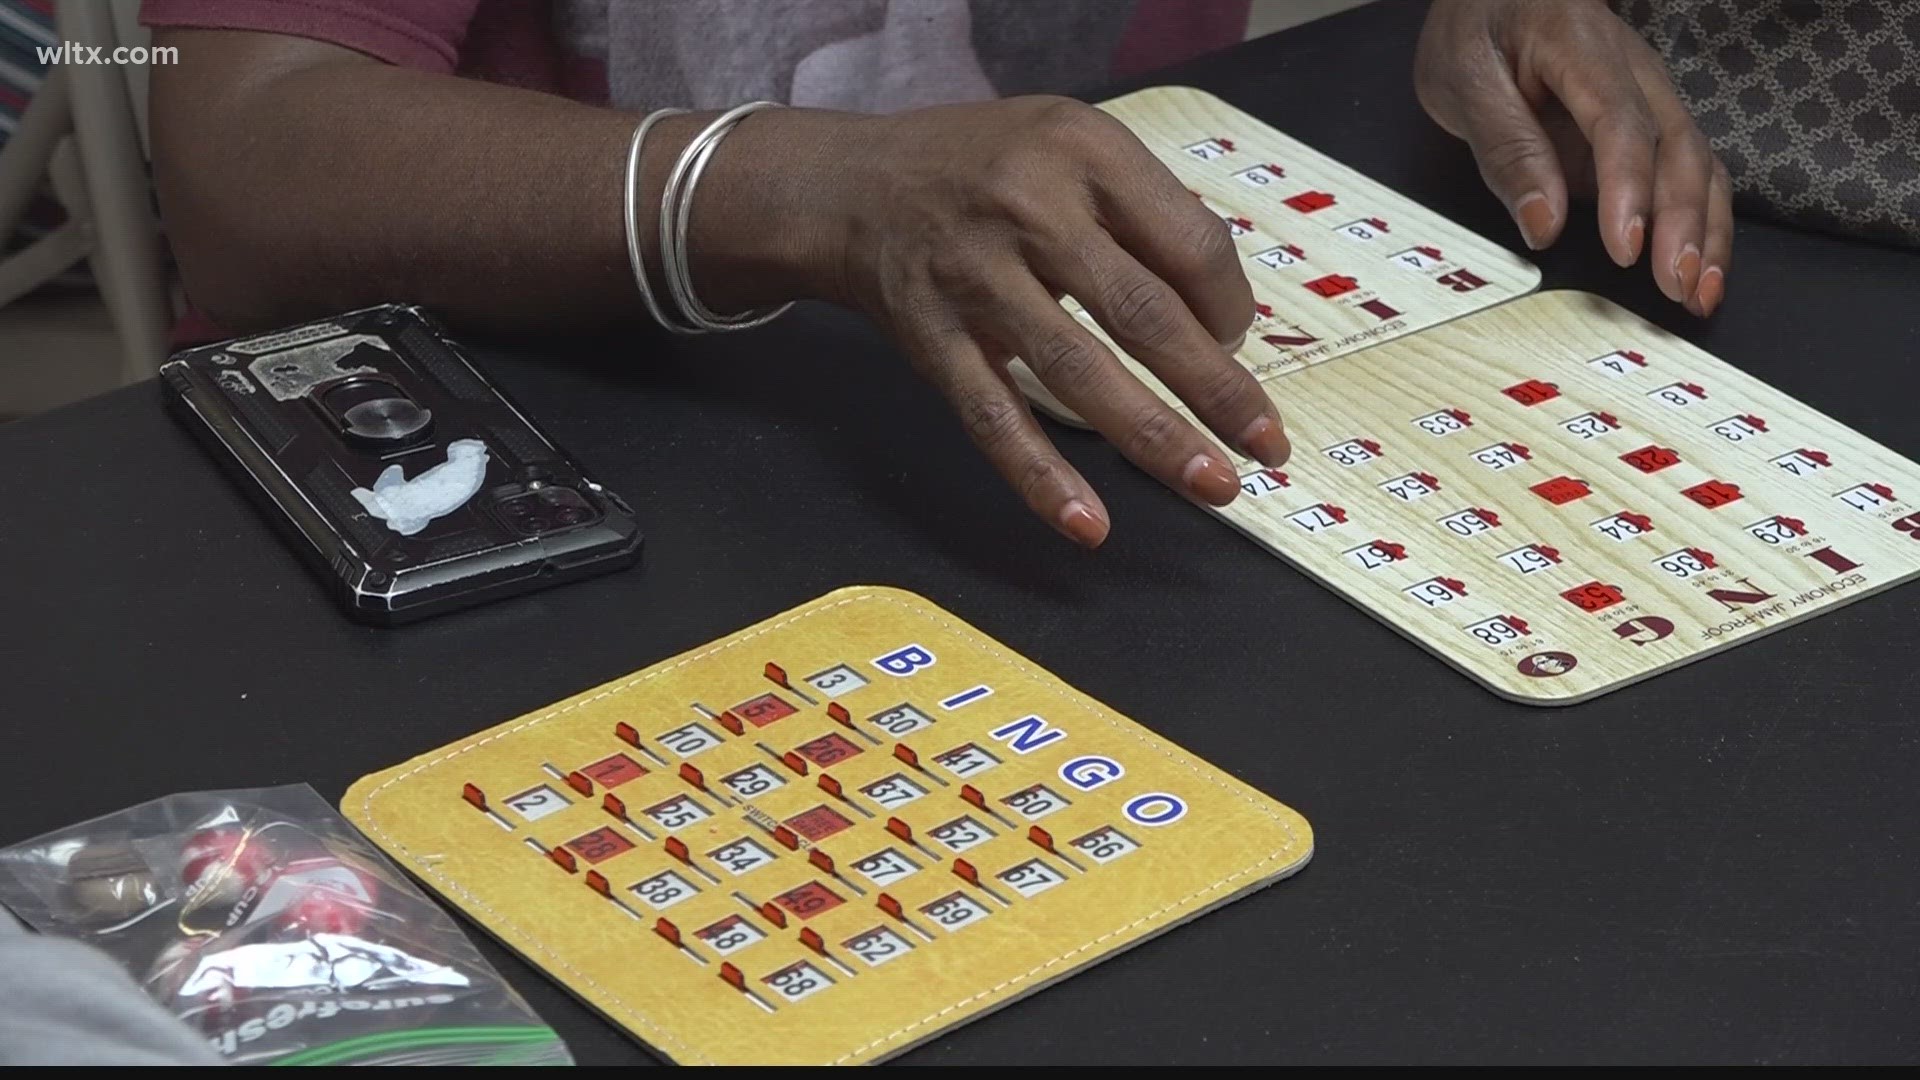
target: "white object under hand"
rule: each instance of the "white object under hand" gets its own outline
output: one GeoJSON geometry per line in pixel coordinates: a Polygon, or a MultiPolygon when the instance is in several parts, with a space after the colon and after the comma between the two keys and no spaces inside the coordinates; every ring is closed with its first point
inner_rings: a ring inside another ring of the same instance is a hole
{"type": "Polygon", "coordinates": [[[465,505],[482,486],[488,463],[488,450],[484,443],[474,438],[453,441],[447,448],[447,460],[408,480],[400,463],[390,464],[376,479],[372,489],[357,487],[351,493],[371,515],[384,521],[396,533],[406,536],[417,534],[433,520],[465,505]]]}

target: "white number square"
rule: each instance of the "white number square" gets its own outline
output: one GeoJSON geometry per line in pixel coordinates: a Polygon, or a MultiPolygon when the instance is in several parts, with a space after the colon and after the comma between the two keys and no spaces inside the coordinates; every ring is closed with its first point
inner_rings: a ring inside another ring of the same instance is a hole
{"type": "Polygon", "coordinates": [[[720,956],[724,957],[765,939],[765,933],[741,916],[733,915],[694,932],[695,938],[704,942],[720,956]]]}
{"type": "Polygon", "coordinates": [[[1623,515],[1616,514],[1591,523],[1591,528],[1617,542],[1625,542],[1643,534],[1647,531],[1635,521],[1629,520],[1623,515]]]}
{"type": "Polygon", "coordinates": [[[1776,516],[1744,527],[1749,534],[1767,544],[1774,545],[1792,542],[1800,535],[1776,516]]]}
{"type": "Polygon", "coordinates": [[[699,890],[672,871],[664,871],[630,886],[630,890],[654,909],[663,910],[694,895],[699,890]]]}
{"type": "Polygon", "coordinates": [[[909,704],[903,703],[867,718],[869,722],[880,728],[895,739],[932,726],[935,722],[931,717],[909,704]]]}
{"type": "Polygon", "coordinates": [[[1521,632],[1502,616],[1496,616],[1465,626],[1465,630],[1483,643],[1491,647],[1499,647],[1521,638],[1521,632]]]}
{"type": "Polygon", "coordinates": [[[734,773],[721,777],[721,783],[741,798],[750,799],[785,785],[785,778],[765,764],[756,763],[734,773]]]}
{"type": "Polygon", "coordinates": [[[796,1002],[834,985],[831,979],[807,961],[800,961],[763,978],[762,982],[787,1001],[796,1002]]]}
{"type": "Polygon", "coordinates": [[[1524,575],[1551,569],[1557,564],[1534,545],[1527,545],[1499,555],[1497,560],[1524,575]]]}
{"type": "Polygon", "coordinates": [[[1438,578],[1432,578],[1402,590],[1407,595],[1429,607],[1437,607],[1452,603],[1460,598],[1461,594],[1446,582],[1438,578]]]}
{"type": "Polygon", "coordinates": [[[1269,269],[1277,269],[1298,264],[1301,260],[1284,246],[1277,246],[1252,254],[1249,259],[1269,269]]]}
{"type": "Polygon", "coordinates": [[[1287,514],[1287,520],[1309,533],[1313,533],[1336,527],[1344,523],[1344,515],[1336,515],[1325,503],[1287,514]]]}
{"type": "Polygon", "coordinates": [[[1066,799],[1043,785],[1037,784],[1005,797],[1001,801],[1028,820],[1037,820],[1070,805],[1066,799]]]}
{"type": "Polygon", "coordinates": [[[1209,162],[1225,156],[1230,151],[1216,139],[1207,139],[1182,148],[1186,153],[1202,162],[1209,162]]]}
{"type": "Polygon", "coordinates": [[[1710,568],[1691,551],[1683,549],[1660,557],[1654,561],[1654,565],[1665,572],[1683,580],[1710,572],[1710,568]]]}
{"type": "Polygon", "coordinates": [[[525,821],[532,822],[570,806],[571,802],[547,785],[541,785],[508,797],[504,803],[525,821]]]}
{"type": "Polygon", "coordinates": [[[1415,418],[1412,422],[1422,430],[1435,437],[1442,437],[1464,429],[1466,425],[1452,412],[1443,410],[1415,418]]]}
{"type": "Polygon", "coordinates": [[[1284,490],[1284,486],[1268,471],[1263,470],[1243,476],[1240,481],[1241,490],[1251,498],[1260,498],[1284,490]]]}
{"type": "Polygon", "coordinates": [[[1232,174],[1241,182],[1253,187],[1266,187],[1272,184],[1280,175],[1273,169],[1267,165],[1263,164],[1232,174]]]}
{"type": "Polygon", "coordinates": [[[1376,542],[1359,546],[1343,552],[1343,556],[1361,569],[1369,571],[1392,565],[1396,560],[1390,552],[1376,542]]]}
{"type": "Polygon", "coordinates": [[[689,796],[682,794],[644,810],[644,814],[669,831],[675,830],[712,816],[709,810],[689,796]]]}
{"type": "Polygon", "coordinates": [[[1354,240],[1365,242],[1373,242],[1380,238],[1383,228],[1376,222],[1362,219],[1335,226],[1334,230],[1354,240]]]}
{"type": "Polygon", "coordinates": [[[1417,271],[1428,271],[1441,265],[1444,260],[1429,254],[1416,247],[1395,253],[1391,258],[1395,261],[1407,267],[1417,271]]]}
{"type": "Polygon", "coordinates": [[[929,835],[957,854],[984,843],[993,838],[994,834],[972,817],[965,816],[927,830],[929,835]]]}
{"type": "Polygon", "coordinates": [[[1407,474],[1391,479],[1377,486],[1382,490],[1404,502],[1412,502],[1434,493],[1435,489],[1425,478],[1418,474],[1407,474]]]}
{"type": "Polygon", "coordinates": [[[1695,393],[1693,389],[1685,384],[1675,383],[1649,392],[1646,396],[1673,408],[1689,408],[1699,403],[1704,397],[1695,393]]]}
{"type": "Polygon", "coordinates": [[[1508,443],[1498,443],[1473,452],[1471,456],[1474,461],[1494,471],[1503,471],[1521,464],[1525,461],[1508,443]]]}
{"type": "Polygon", "coordinates": [[[926,795],[926,789],[899,772],[864,785],[859,790],[884,808],[893,809],[910,803],[926,795]]]}
{"type": "Polygon", "coordinates": [[[1629,374],[1643,366],[1644,361],[1636,362],[1628,357],[1624,351],[1614,351],[1587,361],[1588,366],[1610,378],[1618,378],[1629,374]]]}
{"type": "Polygon", "coordinates": [[[742,838],[707,853],[709,858],[722,866],[733,876],[740,876],[774,862],[776,857],[767,849],[749,838],[742,838]]]}
{"type": "Polygon", "coordinates": [[[1493,523],[1488,522],[1477,510],[1469,508],[1448,515],[1438,519],[1438,523],[1449,532],[1464,538],[1488,531],[1496,527],[1493,523]]]}
{"type": "Polygon", "coordinates": [[[1617,428],[1597,413],[1588,412],[1561,422],[1562,428],[1584,441],[1604,436],[1617,428]]]}
{"type": "Polygon", "coordinates": [[[1806,450],[1797,449],[1771,459],[1770,464],[1796,477],[1807,476],[1829,464],[1813,456],[1806,450]]]}
{"type": "Polygon", "coordinates": [[[723,740],[698,722],[694,722],[672,730],[658,736],[658,741],[682,758],[688,758],[722,744],[723,740]]]}
{"type": "Polygon", "coordinates": [[[1108,863],[1139,849],[1140,845],[1114,827],[1106,826],[1071,841],[1070,846],[1084,853],[1100,864],[1108,863]]]}
{"type": "Polygon", "coordinates": [[[849,865],[876,885],[884,886],[918,872],[920,867],[894,848],[887,848],[854,861],[849,865]]]}
{"type": "Polygon", "coordinates": [[[1000,763],[998,758],[975,744],[967,743],[935,756],[933,760],[945,767],[959,777],[966,778],[991,769],[1000,763]]]}
{"type": "Polygon", "coordinates": [[[805,677],[804,681],[827,698],[837,698],[868,685],[868,680],[849,665],[841,664],[805,677]]]}
{"type": "Polygon", "coordinates": [[[1871,485],[1862,484],[1844,490],[1835,494],[1835,498],[1857,511],[1868,512],[1889,504],[1894,501],[1871,485]]]}
{"type": "Polygon", "coordinates": [[[997,874],[997,878],[1012,888],[1022,897],[1030,897],[1066,882],[1064,875],[1047,863],[1038,858],[1014,866],[997,874]]]}
{"type": "Polygon", "coordinates": [[[910,952],[913,946],[903,937],[887,927],[877,927],[843,941],[842,947],[870,967],[876,967],[910,952]]]}
{"type": "Polygon", "coordinates": [[[1373,448],[1356,439],[1340,443],[1326,448],[1322,451],[1325,456],[1344,467],[1352,467],[1374,459],[1378,456],[1373,448]]]}
{"type": "Polygon", "coordinates": [[[1755,425],[1745,416],[1734,416],[1710,425],[1710,430],[1727,441],[1737,443],[1763,434],[1763,430],[1755,425]]]}
{"type": "Polygon", "coordinates": [[[956,892],[922,906],[919,910],[942,929],[948,932],[955,932],[989,915],[989,910],[984,905],[961,892],[956,892]]]}

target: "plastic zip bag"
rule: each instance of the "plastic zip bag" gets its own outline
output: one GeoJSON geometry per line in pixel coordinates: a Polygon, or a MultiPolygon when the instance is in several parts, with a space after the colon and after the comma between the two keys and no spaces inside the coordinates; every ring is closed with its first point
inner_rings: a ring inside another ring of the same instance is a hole
{"type": "Polygon", "coordinates": [[[120,961],[155,1002],[199,1032],[225,1061],[252,1064],[571,1064],[565,1044],[492,969],[457,926],[307,785],[173,795],[52,832],[0,851],[0,901],[41,933],[85,941],[120,961]]]}

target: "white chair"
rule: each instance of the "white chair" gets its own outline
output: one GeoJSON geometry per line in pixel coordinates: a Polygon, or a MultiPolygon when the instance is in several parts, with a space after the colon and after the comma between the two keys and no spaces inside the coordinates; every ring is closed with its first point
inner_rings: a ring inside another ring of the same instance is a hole
{"type": "MultiPolygon", "coordinates": [[[[87,258],[121,344],[120,383],[149,378],[165,358],[170,315],[157,225],[146,171],[145,68],[104,64],[74,64],[53,66],[0,155],[0,237],[11,233],[45,177],[68,216],[63,226],[0,262],[0,306],[10,303],[87,258]]],[[[112,5],[80,0],[57,0],[55,14],[59,37],[78,46],[99,46],[103,56],[122,44],[144,44],[145,33],[133,22],[138,0],[116,0],[112,5]]]]}

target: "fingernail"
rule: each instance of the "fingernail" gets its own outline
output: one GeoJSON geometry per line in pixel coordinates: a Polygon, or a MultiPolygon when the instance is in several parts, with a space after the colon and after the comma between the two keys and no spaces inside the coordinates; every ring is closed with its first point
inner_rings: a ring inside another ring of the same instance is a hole
{"type": "Polygon", "coordinates": [[[1555,217],[1543,193],[1535,191],[1522,196],[1514,205],[1513,214],[1530,249],[1539,250],[1546,246],[1547,240],[1555,223],[1555,217]]]}
{"type": "Polygon", "coordinates": [[[1684,300],[1694,295],[1700,280],[1700,256],[1696,246],[1690,243],[1684,247],[1674,263],[1674,270],[1679,282],[1680,298],[1684,300]]]}
{"type": "Polygon", "coordinates": [[[1724,272],[1717,266],[1710,266],[1701,274],[1695,300],[1703,317],[1712,315],[1724,298],[1724,272]]]}
{"type": "Polygon", "coordinates": [[[1222,348],[1230,354],[1236,354],[1244,346],[1247,336],[1247,332],[1243,331],[1230,340],[1220,342],[1222,348]]]}
{"type": "Polygon", "coordinates": [[[1057,518],[1060,529],[1075,542],[1088,549],[1098,548],[1110,531],[1110,524],[1081,500],[1071,500],[1062,507],[1057,518]]]}
{"type": "Polygon", "coordinates": [[[1290,455],[1290,444],[1280,423],[1271,417],[1262,415],[1253,420],[1240,434],[1237,444],[1241,452],[1269,467],[1277,467],[1284,464],[1290,455]]]}
{"type": "Polygon", "coordinates": [[[1182,472],[1182,483],[1193,497],[1211,505],[1224,506],[1231,502],[1239,492],[1238,477],[1227,464],[1211,453],[1202,452],[1193,457],[1182,472]]]}
{"type": "Polygon", "coordinates": [[[1629,266],[1635,263],[1640,256],[1644,239],[1644,220],[1642,216],[1636,215],[1631,220],[1624,230],[1627,258],[1625,264],[1629,266]]]}

